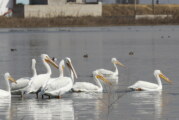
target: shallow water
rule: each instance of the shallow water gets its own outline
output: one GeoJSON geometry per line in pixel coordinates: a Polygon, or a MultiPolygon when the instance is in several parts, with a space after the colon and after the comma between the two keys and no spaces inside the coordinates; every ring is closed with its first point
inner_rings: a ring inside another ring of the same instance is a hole
{"type": "MultiPolygon", "coordinates": [[[[115,57],[126,66],[126,68],[118,67],[119,71],[119,79],[117,84],[114,79],[113,86],[110,86],[111,93],[106,92],[110,89],[105,85],[105,93],[69,93],[62,96],[62,99],[36,99],[34,95],[27,95],[23,98],[16,96],[12,96],[11,100],[0,99],[0,119],[14,120],[18,119],[33,120],[31,119],[64,120],[99,120],[103,119],[117,120],[121,119],[126,120],[177,120],[179,117],[178,112],[179,114],[179,89],[178,91],[179,84],[178,80],[179,64],[177,64],[179,60],[179,42],[178,40],[179,26],[126,26],[124,27],[101,27],[75,28],[27,29],[0,29],[0,79],[0,88],[6,89],[4,85],[3,74],[8,71],[16,79],[23,77],[29,77],[32,75],[31,70],[31,59],[34,58],[37,60],[37,64],[36,68],[38,73],[44,73],[45,71],[40,59],[40,54],[45,53],[52,57],[57,57],[59,61],[67,56],[71,58],[79,77],[77,81],[81,81],[94,82],[91,76],[93,70],[100,68],[114,69],[110,58],[115,57]],[[141,79],[152,82],[156,82],[152,72],[156,69],[159,69],[174,82],[170,84],[163,82],[163,92],[129,92],[127,89],[128,86],[141,79]],[[87,53],[89,57],[82,57],[87,53]]],[[[58,76],[58,70],[52,67],[53,73],[52,77],[58,76]]],[[[69,71],[65,71],[66,74],[69,71]]]]}

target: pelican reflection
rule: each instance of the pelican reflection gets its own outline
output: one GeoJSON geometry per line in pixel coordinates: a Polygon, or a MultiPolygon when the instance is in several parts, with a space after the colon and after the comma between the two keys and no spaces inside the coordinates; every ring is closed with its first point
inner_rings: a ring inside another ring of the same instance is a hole
{"type": "Polygon", "coordinates": [[[16,116],[14,113],[13,117],[17,119],[26,119],[41,120],[53,120],[57,119],[62,120],[74,120],[74,112],[73,101],[71,100],[59,99],[41,100],[33,99],[29,99],[27,100],[21,101],[19,105],[14,105],[12,109],[14,111],[16,111],[16,116]]]}
{"type": "Polygon", "coordinates": [[[6,119],[7,120],[11,120],[10,112],[12,111],[10,111],[11,107],[11,99],[7,98],[8,99],[4,98],[1,98],[0,101],[0,119],[5,120],[6,119]]]}
{"type": "Polygon", "coordinates": [[[118,80],[119,80],[118,76],[114,76],[112,77],[105,77],[114,85],[118,85],[118,80]]]}
{"type": "Polygon", "coordinates": [[[85,120],[89,118],[92,120],[98,120],[98,118],[102,118],[98,116],[101,116],[101,112],[104,110],[101,110],[101,108],[103,105],[103,93],[88,93],[82,92],[80,93],[73,93],[72,95],[74,99],[75,114],[78,116],[78,120],[85,120]]]}
{"type": "Polygon", "coordinates": [[[162,95],[162,91],[153,92],[141,91],[143,92],[139,91],[141,92],[136,92],[131,95],[135,98],[133,99],[135,99],[133,103],[130,103],[136,106],[137,115],[138,114],[154,114],[155,116],[154,115],[155,120],[157,120],[161,118],[163,110],[163,104],[162,95]]]}

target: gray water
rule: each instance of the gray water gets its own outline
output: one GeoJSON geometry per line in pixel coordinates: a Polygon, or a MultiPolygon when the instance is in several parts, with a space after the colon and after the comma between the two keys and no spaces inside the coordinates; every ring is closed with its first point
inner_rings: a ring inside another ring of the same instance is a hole
{"type": "MultiPolygon", "coordinates": [[[[42,28],[34,29],[0,29],[0,88],[5,90],[3,75],[5,72],[9,72],[16,79],[23,77],[31,77],[31,59],[34,58],[37,60],[37,70],[38,74],[46,72],[43,66],[40,58],[40,54],[45,53],[52,57],[57,57],[59,61],[65,57],[70,57],[78,74],[78,78],[76,81],[94,82],[91,76],[93,70],[100,68],[104,68],[113,70],[114,68],[111,62],[111,58],[115,57],[127,67],[125,68],[119,66],[119,81],[111,86],[105,86],[105,93],[69,93],[62,96],[62,99],[40,99],[42,98],[36,99],[35,95],[26,95],[23,99],[18,96],[12,96],[11,100],[7,99],[0,99],[0,119],[15,120],[42,120],[56,120],[108,120],[175,120],[179,120],[179,80],[178,82],[179,74],[179,26],[126,26],[124,27],[106,27],[72,28],[56,28],[46,29],[42,28]],[[163,92],[131,92],[127,90],[127,87],[139,80],[143,80],[151,82],[156,82],[153,72],[155,69],[159,69],[173,81],[173,84],[169,84],[163,81],[163,92]],[[89,54],[87,58],[83,57],[85,54],[89,54]]],[[[52,67],[53,73],[52,77],[56,77],[59,75],[58,70],[52,67]]]]}

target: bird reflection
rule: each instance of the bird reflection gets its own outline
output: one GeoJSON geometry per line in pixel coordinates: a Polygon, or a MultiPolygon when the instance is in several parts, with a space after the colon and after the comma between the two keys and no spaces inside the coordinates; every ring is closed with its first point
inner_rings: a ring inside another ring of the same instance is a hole
{"type": "Polygon", "coordinates": [[[103,97],[103,93],[89,92],[91,93],[85,92],[82,92],[78,93],[73,93],[72,96],[73,98],[80,99],[89,99],[87,100],[94,99],[102,99],[103,97]]]}
{"type": "Polygon", "coordinates": [[[118,84],[118,80],[119,80],[118,76],[115,76],[111,77],[106,77],[113,85],[117,85],[118,84]]]}
{"type": "Polygon", "coordinates": [[[101,81],[103,84],[103,88],[104,90],[102,91],[107,92],[108,92],[112,90],[113,92],[118,91],[119,91],[119,87],[118,80],[119,82],[118,76],[115,76],[111,77],[106,77],[106,79],[110,81],[112,85],[107,85],[102,81],[101,81]]]}
{"type": "Polygon", "coordinates": [[[53,120],[57,119],[62,120],[74,120],[74,111],[73,102],[72,100],[58,99],[42,100],[44,101],[40,100],[41,101],[34,99],[31,99],[23,101],[20,102],[21,104],[17,106],[17,105],[12,106],[14,107],[13,110],[16,111],[16,115],[12,116],[14,117],[18,117],[15,119],[27,119],[27,117],[34,120],[53,120]]]}
{"type": "Polygon", "coordinates": [[[11,119],[10,113],[11,105],[11,99],[7,98],[9,99],[5,99],[1,98],[0,101],[0,119],[12,120],[11,119]]]}
{"type": "Polygon", "coordinates": [[[137,108],[136,109],[138,114],[155,114],[155,119],[157,120],[161,118],[163,107],[162,95],[162,91],[153,92],[141,91],[143,92],[139,91],[141,92],[135,92],[133,95],[133,96],[135,99],[133,103],[130,104],[136,105],[137,108]],[[154,108],[153,106],[154,104],[154,108]]]}

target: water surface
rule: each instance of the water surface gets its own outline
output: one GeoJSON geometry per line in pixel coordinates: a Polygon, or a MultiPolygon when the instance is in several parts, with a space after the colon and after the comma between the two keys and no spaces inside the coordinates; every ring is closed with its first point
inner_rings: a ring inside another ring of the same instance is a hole
{"type": "MultiPolygon", "coordinates": [[[[104,93],[69,93],[62,96],[62,99],[36,99],[34,95],[27,95],[23,99],[18,96],[12,96],[11,100],[0,99],[0,119],[14,120],[18,119],[30,120],[34,119],[39,120],[43,119],[52,120],[58,119],[63,120],[99,120],[103,119],[118,120],[175,120],[179,118],[179,102],[179,84],[178,80],[179,64],[177,64],[179,60],[179,43],[178,39],[179,27],[177,26],[126,26],[124,27],[101,27],[75,28],[27,29],[0,29],[0,78],[0,88],[5,89],[3,75],[7,70],[16,79],[23,77],[31,77],[31,59],[34,58],[37,60],[37,72],[42,73],[46,72],[43,66],[40,58],[40,54],[45,53],[52,57],[57,57],[59,61],[66,57],[70,57],[78,74],[79,78],[75,81],[85,81],[94,83],[93,79],[91,76],[93,70],[100,68],[105,68],[113,70],[114,68],[111,62],[111,58],[115,57],[127,67],[127,68],[118,67],[119,73],[118,83],[113,82],[113,86],[110,86],[111,92],[107,94],[108,86],[106,86],[104,93]],[[156,82],[152,72],[156,69],[159,69],[168,77],[173,80],[173,84],[171,85],[162,81],[164,84],[162,92],[130,92],[125,88],[139,80],[144,80],[152,82],[156,82]],[[87,58],[83,57],[85,54],[89,54],[87,58]]],[[[58,70],[52,67],[53,73],[52,77],[56,77],[59,75],[58,70]]],[[[68,71],[65,72],[67,76],[68,71]]]]}

